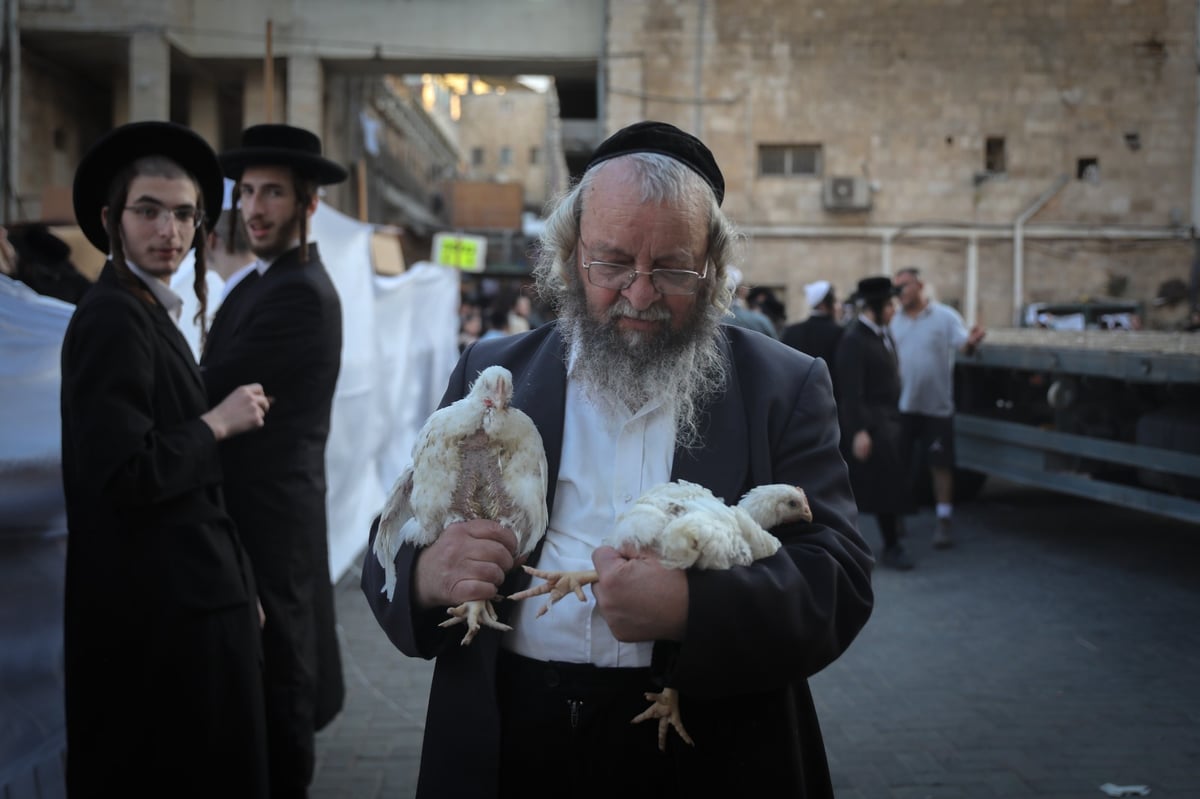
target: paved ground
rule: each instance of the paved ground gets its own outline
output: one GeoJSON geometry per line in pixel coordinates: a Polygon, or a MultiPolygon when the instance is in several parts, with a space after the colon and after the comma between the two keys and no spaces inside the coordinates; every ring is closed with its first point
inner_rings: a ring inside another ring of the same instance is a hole
{"type": "MultiPolygon", "coordinates": [[[[845,656],[812,680],[839,799],[1038,797],[1045,799],[1103,797],[1100,784],[1145,784],[1158,799],[1200,797],[1200,531],[1185,524],[1007,484],[991,484],[981,499],[958,508],[959,547],[936,553],[925,545],[928,511],[911,522],[907,544],[919,563],[912,573],[876,571],[877,606],[873,618],[845,656]]],[[[337,587],[348,693],[346,710],[319,738],[314,799],[386,797],[404,799],[414,792],[431,665],[399,656],[375,625],[351,573],[337,587]]],[[[879,539],[869,518],[862,526],[872,544],[879,539]]]]}

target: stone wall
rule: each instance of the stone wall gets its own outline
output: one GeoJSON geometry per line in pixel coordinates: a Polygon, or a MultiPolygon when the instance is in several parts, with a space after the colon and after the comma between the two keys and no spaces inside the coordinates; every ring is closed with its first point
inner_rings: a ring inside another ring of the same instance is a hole
{"type": "Polygon", "coordinates": [[[752,233],[743,270],[749,282],[784,288],[791,318],[802,318],[800,286],[816,278],[832,279],[845,296],[860,277],[884,271],[883,232],[940,226],[952,229],[946,238],[900,236],[891,247],[891,268],[919,264],[942,298],[961,307],[965,300],[967,235],[979,232],[976,309],[986,324],[1005,325],[1013,318],[1013,223],[1064,175],[1068,182],[1027,224],[1027,233],[1050,224],[1071,234],[1060,239],[1025,238],[1025,301],[1095,297],[1124,282],[1126,298],[1148,300],[1163,279],[1188,275],[1193,248],[1185,230],[1190,220],[1192,147],[1195,134],[1195,3],[1190,0],[916,0],[887,4],[864,0],[712,0],[682,3],[665,0],[611,0],[609,23],[606,127],[610,131],[639,118],[665,119],[697,133],[713,148],[727,181],[726,211],[752,233]],[[771,177],[757,174],[760,144],[821,144],[823,168],[817,176],[771,177]],[[822,182],[833,175],[860,176],[871,186],[871,210],[831,213],[822,206],[822,182]],[[985,172],[985,141],[1002,136],[1007,169],[1000,175],[985,172]],[[1080,159],[1095,159],[1099,165],[1080,179],[1080,159]]]}

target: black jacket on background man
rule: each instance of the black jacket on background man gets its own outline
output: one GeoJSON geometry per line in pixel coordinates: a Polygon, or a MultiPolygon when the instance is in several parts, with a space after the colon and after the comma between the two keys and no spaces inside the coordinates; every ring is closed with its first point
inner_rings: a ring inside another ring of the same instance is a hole
{"type": "Polygon", "coordinates": [[[314,763],[314,731],[328,723],[341,708],[344,694],[328,560],[325,454],[334,390],[340,366],[342,329],[340,301],[314,244],[308,244],[309,258],[303,261],[299,247],[281,255],[261,277],[254,271],[228,295],[214,318],[201,363],[210,401],[216,401],[238,385],[259,382],[272,402],[264,427],[221,443],[228,506],[250,555],[266,617],[263,633],[273,792],[305,787],[310,782],[314,763]]]}

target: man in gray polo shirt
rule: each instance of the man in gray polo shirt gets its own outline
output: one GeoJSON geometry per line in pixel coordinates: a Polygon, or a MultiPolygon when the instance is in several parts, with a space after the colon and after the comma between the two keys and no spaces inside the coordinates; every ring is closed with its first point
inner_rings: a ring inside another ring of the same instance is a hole
{"type": "Polygon", "coordinates": [[[972,354],[985,335],[984,329],[977,325],[968,331],[961,316],[952,308],[928,298],[917,267],[906,267],[897,273],[893,283],[900,291],[899,298],[902,311],[893,318],[890,329],[897,346],[901,384],[900,406],[907,441],[914,452],[924,451],[931,470],[937,520],[932,542],[935,548],[947,548],[954,545],[950,527],[953,509],[953,416],[954,412],[953,367],[955,351],[972,354]]]}

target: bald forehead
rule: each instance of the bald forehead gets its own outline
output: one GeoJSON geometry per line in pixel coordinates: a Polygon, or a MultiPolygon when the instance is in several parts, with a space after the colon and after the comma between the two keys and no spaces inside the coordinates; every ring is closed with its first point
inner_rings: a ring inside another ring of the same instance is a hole
{"type": "Polygon", "coordinates": [[[583,193],[580,233],[591,258],[622,261],[649,257],[662,267],[691,269],[704,260],[707,236],[707,226],[693,208],[671,203],[662,199],[648,199],[635,168],[619,159],[602,164],[603,171],[596,175],[583,193]]]}

